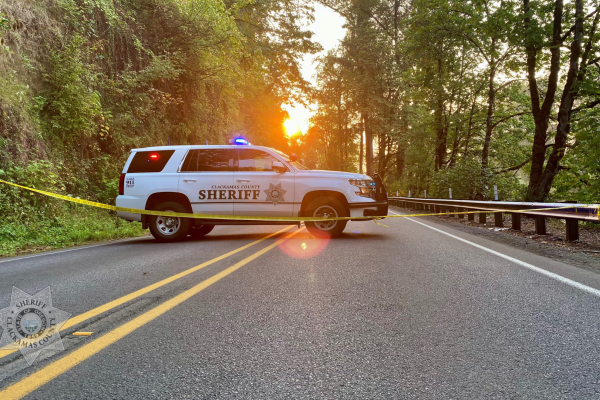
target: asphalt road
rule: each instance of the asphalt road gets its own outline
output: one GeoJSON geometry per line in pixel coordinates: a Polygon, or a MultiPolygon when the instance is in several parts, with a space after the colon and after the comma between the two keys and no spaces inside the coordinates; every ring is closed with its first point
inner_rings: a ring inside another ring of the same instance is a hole
{"type": "Polygon", "coordinates": [[[386,228],[371,222],[350,222],[343,237],[332,241],[317,240],[296,227],[255,243],[284,227],[217,227],[206,239],[163,245],[147,237],[68,251],[0,261],[0,309],[9,306],[13,285],[31,294],[50,286],[54,306],[70,313],[80,321],[62,332],[65,351],[44,351],[31,367],[18,352],[0,351],[0,398],[57,399],[155,399],[246,398],[250,399],[445,398],[600,398],[600,275],[421,219],[385,219],[386,228]],[[73,337],[74,331],[94,332],[90,337],[73,337]],[[189,270],[226,254],[205,266],[189,270]]]}

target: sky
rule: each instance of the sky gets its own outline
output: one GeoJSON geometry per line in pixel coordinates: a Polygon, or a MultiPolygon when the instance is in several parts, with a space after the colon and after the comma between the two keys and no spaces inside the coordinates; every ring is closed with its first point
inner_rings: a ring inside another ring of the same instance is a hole
{"type": "MultiPolygon", "coordinates": [[[[315,21],[307,27],[314,33],[312,40],[321,44],[323,48],[322,52],[312,55],[304,55],[303,59],[300,65],[301,71],[306,80],[315,85],[316,64],[315,59],[338,45],[345,35],[346,29],[342,27],[345,21],[341,16],[332,10],[319,4],[315,4],[315,21]]],[[[305,134],[308,128],[308,121],[312,112],[308,109],[299,105],[284,105],[290,116],[290,120],[285,124],[286,132],[290,135],[300,130],[305,134]]]]}

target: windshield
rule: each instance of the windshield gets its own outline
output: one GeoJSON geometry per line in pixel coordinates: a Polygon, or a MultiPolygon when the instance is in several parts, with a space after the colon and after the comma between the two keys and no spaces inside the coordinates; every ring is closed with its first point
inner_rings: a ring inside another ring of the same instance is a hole
{"type": "Polygon", "coordinates": [[[273,149],[275,152],[285,158],[286,161],[291,164],[296,168],[300,170],[308,170],[310,169],[306,167],[298,161],[291,161],[291,158],[286,154],[278,150],[274,149],[273,149]]]}

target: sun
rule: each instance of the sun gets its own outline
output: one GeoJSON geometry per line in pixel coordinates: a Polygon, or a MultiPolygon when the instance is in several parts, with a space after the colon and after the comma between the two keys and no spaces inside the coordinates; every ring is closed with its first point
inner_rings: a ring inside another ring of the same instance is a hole
{"type": "Polygon", "coordinates": [[[309,126],[309,122],[311,115],[311,110],[308,108],[298,104],[286,104],[283,108],[288,114],[288,118],[283,122],[283,126],[285,130],[286,135],[290,137],[300,132],[303,134],[307,133],[309,126]]]}
{"type": "Polygon", "coordinates": [[[290,137],[300,132],[302,133],[302,130],[299,122],[294,120],[290,118],[289,118],[284,121],[283,125],[285,130],[286,135],[290,137]]]}

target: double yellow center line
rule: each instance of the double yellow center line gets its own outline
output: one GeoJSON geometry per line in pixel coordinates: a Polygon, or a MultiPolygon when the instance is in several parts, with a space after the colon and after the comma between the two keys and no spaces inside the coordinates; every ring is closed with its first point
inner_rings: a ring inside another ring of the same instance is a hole
{"type": "MultiPolygon", "coordinates": [[[[37,389],[112,344],[121,339],[130,333],[153,320],[208,287],[274,248],[284,241],[303,230],[303,228],[293,232],[215,275],[148,311],[119,327],[105,334],[12,385],[0,392],[0,399],[6,400],[19,399],[37,389]]],[[[73,318],[66,323],[61,330],[71,327],[77,324],[160,287],[254,245],[262,241],[292,228],[291,226],[192,268],[125,296],[73,318]]]]}

